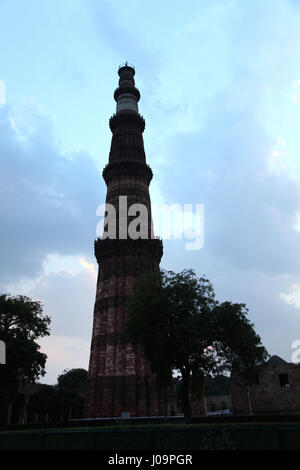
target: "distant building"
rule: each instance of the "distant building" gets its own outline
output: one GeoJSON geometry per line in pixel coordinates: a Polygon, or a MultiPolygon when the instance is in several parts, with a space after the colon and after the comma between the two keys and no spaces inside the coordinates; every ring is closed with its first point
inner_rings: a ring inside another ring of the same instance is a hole
{"type": "Polygon", "coordinates": [[[233,374],[231,380],[231,395],[233,414],[238,415],[281,415],[300,414],[300,364],[288,363],[279,357],[275,355],[270,358],[265,367],[256,377],[255,384],[249,385],[246,384],[233,374]]]}

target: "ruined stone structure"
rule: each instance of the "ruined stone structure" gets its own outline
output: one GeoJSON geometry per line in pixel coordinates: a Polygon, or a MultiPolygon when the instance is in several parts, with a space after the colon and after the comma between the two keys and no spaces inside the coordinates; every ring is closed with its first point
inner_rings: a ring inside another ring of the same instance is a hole
{"type": "Polygon", "coordinates": [[[220,413],[225,411],[232,412],[231,396],[229,395],[211,395],[205,397],[206,415],[207,413],[211,413],[222,414],[220,413]]]}
{"type": "Polygon", "coordinates": [[[300,414],[300,364],[288,363],[279,357],[274,355],[270,358],[265,367],[256,377],[256,383],[249,386],[241,381],[238,377],[232,376],[231,393],[232,407],[234,415],[281,415],[300,414]]]}
{"type": "Polygon", "coordinates": [[[112,134],[111,146],[108,165],[104,168],[103,177],[107,186],[106,204],[111,204],[116,212],[116,239],[105,233],[95,241],[95,255],[99,265],[88,378],[88,382],[85,403],[85,417],[118,417],[128,414],[132,416],[156,416],[165,414],[165,399],[158,389],[155,376],[142,356],[135,353],[126,338],[125,330],[126,320],[125,304],[128,297],[132,292],[135,279],[139,274],[158,269],[163,252],[161,240],[152,236],[152,228],[151,205],[149,193],[149,185],[152,178],[152,172],[146,161],[142,134],[145,127],[145,121],[138,111],[139,91],[135,86],[134,76],[135,72],[134,68],[126,64],[119,68],[119,86],[114,93],[114,98],[117,104],[116,113],[110,119],[109,123],[112,134]],[[135,239],[129,237],[127,232],[129,223],[133,221],[134,211],[129,214],[128,223],[120,216],[133,204],[142,204],[148,208],[148,226],[141,236],[135,239]]]}

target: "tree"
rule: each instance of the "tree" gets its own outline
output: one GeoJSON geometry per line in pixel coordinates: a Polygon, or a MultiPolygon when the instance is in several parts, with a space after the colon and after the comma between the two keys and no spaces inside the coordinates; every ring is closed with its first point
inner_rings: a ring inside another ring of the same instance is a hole
{"type": "Polygon", "coordinates": [[[39,338],[50,334],[49,329],[50,317],[43,315],[43,307],[41,302],[33,301],[29,298],[25,296],[11,296],[8,294],[0,294],[0,340],[4,341],[6,348],[6,364],[0,366],[0,385],[1,407],[5,410],[12,401],[16,394],[20,385],[27,383],[32,383],[45,373],[45,365],[47,356],[39,351],[40,347],[36,341],[39,338]]]}
{"type": "Polygon", "coordinates": [[[66,421],[72,418],[81,418],[83,412],[84,392],[87,376],[87,371],[84,369],[65,369],[58,377],[57,384],[52,386],[43,384],[37,393],[33,394],[30,398],[28,409],[28,413],[31,419],[38,419],[43,422],[58,422],[66,421]]]}
{"type": "Polygon", "coordinates": [[[38,417],[38,421],[47,422],[59,422],[60,415],[61,411],[61,406],[59,394],[56,386],[43,384],[38,391],[30,396],[28,407],[28,414],[32,421],[35,421],[38,417]]]}
{"type": "Polygon", "coordinates": [[[174,369],[182,374],[182,402],[185,419],[188,423],[191,418],[190,392],[192,387],[199,390],[203,384],[205,375],[230,371],[233,367],[242,374],[249,375],[253,369],[263,364],[268,355],[253,327],[246,317],[247,310],[244,304],[220,303],[216,301],[213,287],[209,280],[204,277],[197,278],[193,270],[185,270],[177,274],[171,271],[159,271],[143,275],[136,280],[133,294],[129,299],[127,307],[127,331],[129,339],[135,349],[142,350],[149,361],[161,384],[166,384],[170,376],[169,371],[174,369]]]}
{"type": "Polygon", "coordinates": [[[229,395],[230,393],[230,378],[231,377],[220,374],[218,374],[213,377],[212,378],[209,374],[205,378],[205,395],[207,396],[224,395],[229,395]]]}
{"type": "Polygon", "coordinates": [[[83,391],[86,385],[87,377],[88,373],[86,369],[79,368],[69,370],[66,369],[59,375],[57,380],[58,382],[58,387],[61,389],[69,390],[78,392],[83,391]]]}
{"type": "Polygon", "coordinates": [[[65,419],[70,419],[73,417],[81,418],[83,413],[84,399],[84,395],[88,372],[85,369],[77,368],[72,370],[65,369],[61,375],[59,375],[57,380],[58,382],[57,387],[59,391],[61,404],[64,411],[68,415],[65,415],[65,419]]]}

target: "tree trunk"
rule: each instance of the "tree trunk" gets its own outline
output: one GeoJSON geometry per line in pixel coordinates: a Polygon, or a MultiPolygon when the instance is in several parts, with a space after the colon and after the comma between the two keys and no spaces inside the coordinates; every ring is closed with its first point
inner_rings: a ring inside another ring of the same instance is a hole
{"type": "Polygon", "coordinates": [[[186,374],[182,374],[182,404],[185,421],[186,423],[190,423],[191,422],[192,414],[190,402],[189,389],[190,391],[190,374],[188,373],[184,373],[186,374]]]}
{"type": "Polygon", "coordinates": [[[29,398],[29,394],[27,394],[25,398],[24,409],[24,424],[27,424],[28,416],[28,408],[29,398]]]}
{"type": "Polygon", "coordinates": [[[252,416],[252,407],[250,393],[250,388],[248,384],[247,387],[247,395],[248,401],[249,415],[252,416]]]}
{"type": "Polygon", "coordinates": [[[7,423],[5,424],[9,425],[11,424],[12,414],[13,401],[11,400],[8,405],[7,412],[7,423]]]}

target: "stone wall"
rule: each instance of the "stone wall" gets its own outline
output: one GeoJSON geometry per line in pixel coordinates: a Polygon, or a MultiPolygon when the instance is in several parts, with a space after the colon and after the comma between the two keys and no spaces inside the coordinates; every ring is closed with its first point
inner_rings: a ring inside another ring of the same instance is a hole
{"type": "Polygon", "coordinates": [[[230,395],[213,395],[211,396],[206,396],[205,398],[206,404],[206,408],[207,412],[221,411],[226,409],[227,410],[231,411],[232,410],[231,397],[230,395]]]}
{"type": "Polygon", "coordinates": [[[237,415],[245,415],[280,414],[284,415],[289,414],[300,414],[300,365],[286,362],[277,356],[272,356],[267,363],[264,369],[256,376],[256,383],[248,386],[237,378],[233,378],[232,383],[231,390],[233,413],[237,415]]]}

